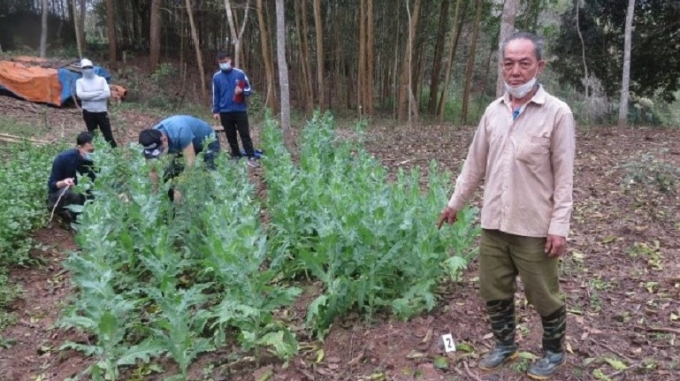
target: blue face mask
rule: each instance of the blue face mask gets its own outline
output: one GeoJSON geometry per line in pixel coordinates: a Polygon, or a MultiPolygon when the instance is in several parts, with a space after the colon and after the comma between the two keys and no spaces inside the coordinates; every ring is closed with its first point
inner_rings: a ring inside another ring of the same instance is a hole
{"type": "Polygon", "coordinates": [[[87,68],[82,70],[83,77],[88,78],[93,78],[95,73],[93,68],[87,68]]]}
{"type": "Polygon", "coordinates": [[[219,65],[220,69],[224,71],[228,71],[232,69],[231,62],[228,62],[224,63],[220,63],[219,65]]]}
{"type": "Polygon", "coordinates": [[[84,154],[83,159],[87,161],[93,162],[94,160],[94,155],[92,153],[88,152],[84,154]]]}

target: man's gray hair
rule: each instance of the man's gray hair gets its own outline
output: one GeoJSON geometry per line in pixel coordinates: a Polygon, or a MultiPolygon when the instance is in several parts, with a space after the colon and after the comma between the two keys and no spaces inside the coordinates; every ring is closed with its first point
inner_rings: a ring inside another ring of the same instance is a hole
{"type": "Polygon", "coordinates": [[[541,61],[543,53],[543,47],[544,43],[542,38],[532,33],[526,32],[516,32],[504,40],[501,47],[501,53],[503,58],[508,43],[514,40],[523,39],[530,40],[534,44],[537,61],[541,61]]]}

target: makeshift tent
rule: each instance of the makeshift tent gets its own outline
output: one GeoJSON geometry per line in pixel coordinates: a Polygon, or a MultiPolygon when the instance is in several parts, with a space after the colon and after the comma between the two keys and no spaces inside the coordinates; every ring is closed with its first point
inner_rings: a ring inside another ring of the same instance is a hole
{"type": "MultiPolygon", "coordinates": [[[[56,106],[62,106],[71,98],[75,96],[75,81],[82,76],[76,60],[54,67],[46,60],[35,57],[17,57],[9,61],[0,61],[0,90],[5,90],[19,97],[32,102],[45,103],[56,106]]],[[[108,71],[102,67],[94,66],[95,73],[105,78],[109,83],[111,76],[108,71]]]]}

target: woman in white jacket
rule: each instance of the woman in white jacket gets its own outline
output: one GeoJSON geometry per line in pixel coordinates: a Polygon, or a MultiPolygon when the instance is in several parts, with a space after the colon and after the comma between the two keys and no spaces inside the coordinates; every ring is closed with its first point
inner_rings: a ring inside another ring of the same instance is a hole
{"type": "Polygon", "coordinates": [[[107,110],[107,101],[111,94],[106,79],[95,74],[92,61],[86,59],[81,59],[81,66],[83,77],[76,81],[76,95],[82,101],[83,117],[84,121],[89,132],[94,132],[98,127],[105,139],[111,146],[115,148],[117,144],[113,136],[107,110]]]}

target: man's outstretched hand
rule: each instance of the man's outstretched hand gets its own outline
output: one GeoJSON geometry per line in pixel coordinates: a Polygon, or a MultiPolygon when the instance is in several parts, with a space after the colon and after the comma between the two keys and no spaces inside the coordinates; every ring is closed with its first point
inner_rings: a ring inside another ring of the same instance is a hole
{"type": "Polygon", "coordinates": [[[446,223],[450,225],[457,221],[457,210],[454,209],[448,206],[446,206],[442,211],[437,222],[437,228],[440,229],[444,223],[446,223]]]}

